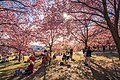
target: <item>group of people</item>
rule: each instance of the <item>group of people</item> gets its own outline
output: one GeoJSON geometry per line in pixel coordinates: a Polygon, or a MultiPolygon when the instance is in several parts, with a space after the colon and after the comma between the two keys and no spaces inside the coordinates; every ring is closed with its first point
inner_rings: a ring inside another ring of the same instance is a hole
{"type": "MultiPolygon", "coordinates": [[[[29,64],[26,69],[22,72],[22,75],[31,75],[29,74],[33,73],[34,69],[34,66],[36,59],[34,52],[29,58],[27,62],[29,63],[29,64]]],[[[51,57],[49,56],[49,52],[46,50],[45,49],[41,55],[42,57],[42,66],[45,66],[49,63],[50,64],[51,57]]],[[[20,68],[16,70],[15,73],[16,75],[20,75],[20,71],[21,73],[20,68]]]]}
{"type": "MultiPolygon", "coordinates": [[[[35,54],[32,54],[29,58],[27,62],[29,62],[29,64],[27,68],[25,70],[23,74],[24,75],[28,74],[28,75],[32,73],[33,73],[34,67],[34,66],[36,59],[35,54]]],[[[49,63],[50,65],[51,58],[48,51],[46,50],[45,49],[41,55],[42,57],[42,65],[45,66],[49,63]]],[[[86,47],[83,49],[83,53],[85,58],[85,63],[84,61],[85,65],[89,65],[90,65],[90,63],[91,51],[90,47],[86,47]]],[[[67,51],[63,54],[62,59],[62,61],[66,62],[67,60],[71,59],[72,60],[73,53],[73,49],[68,50],[70,51],[66,50],[67,51]]],[[[15,71],[17,72],[15,73],[18,73],[20,69],[19,69],[15,71]]],[[[53,57],[54,57],[54,56],[53,55],[53,57]]]]}
{"type": "Polygon", "coordinates": [[[73,49],[68,50],[70,51],[66,50],[67,51],[63,54],[62,59],[63,62],[60,63],[60,65],[62,65],[66,64],[66,61],[70,59],[73,60],[72,55],[73,57],[73,49]]]}
{"type": "Polygon", "coordinates": [[[73,49],[68,50],[70,51],[66,50],[66,51],[63,55],[62,60],[66,60],[71,59],[72,60],[73,53],[73,49]]]}
{"type": "Polygon", "coordinates": [[[85,63],[84,61],[85,65],[90,65],[90,62],[91,58],[90,60],[91,56],[91,52],[92,52],[90,48],[91,47],[86,47],[83,49],[83,53],[85,58],[85,63]]]}

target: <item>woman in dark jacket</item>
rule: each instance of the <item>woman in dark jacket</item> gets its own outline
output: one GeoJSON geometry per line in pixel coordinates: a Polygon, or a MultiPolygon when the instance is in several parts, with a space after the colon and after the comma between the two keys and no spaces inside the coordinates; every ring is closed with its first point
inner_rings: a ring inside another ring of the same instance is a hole
{"type": "Polygon", "coordinates": [[[70,49],[70,57],[72,61],[73,52],[73,49],[70,49]]]}
{"type": "Polygon", "coordinates": [[[91,50],[89,46],[87,49],[86,55],[86,59],[88,60],[86,60],[88,65],[90,65],[91,54],[91,50]]]}

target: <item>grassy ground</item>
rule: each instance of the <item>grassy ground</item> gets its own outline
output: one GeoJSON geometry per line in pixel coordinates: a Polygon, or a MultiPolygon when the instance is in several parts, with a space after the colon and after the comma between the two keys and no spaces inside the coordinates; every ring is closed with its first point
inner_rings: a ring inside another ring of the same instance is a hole
{"type": "MultiPolygon", "coordinates": [[[[68,61],[68,65],[72,66],[69,68],[68,68],[65,66],[60,66],[59,63],[61,62],[62,56],[57,56],[55,60],[52,60],[52,64],[45,69],[46,71],[46,75],[41,76],[44,69],[40,67],[41,61],[42,60],[37,60],[35,64],[35,68],[38,68],[39,66],[39,70],[30,78],[28,80],[43,80],[45,77],[45,80],[119,80],[120,74],[120,62],[117,56],[116,58],[116,55],[118,54],[97,54],[97,56],[94,52],[92,56],[91,66],[89,67],[85,66],[83,63],[84,58],[82,54],[82,52],[75,52],[73,56],[73,59],[76,61],[68,61]]],[[[28,79],[26,77],[22,77],[22,78],[18,76],[14,76],[14,73],[16,69],[22,66],[24,68],[29,64],[27,63],[22,63],[24,62],[18,63],[18,61],[9,61],[11,62],[1,63],[0,66],[0,80],[26,80],[28,79]]],[[[28,59],[27,55],[26,57],[26,61],[28,59]]]]}
{"type": "MultiPolygon", "coordinates": [[[[8,60],[10,60],[12,61],[2,63],[0,63],[0,80],[11,80],[17,80],[18,77],[15,77],[14,76],[14,74],[16,69],[21,68],[24,70],[28,65],[30,63],[24,63],[23,61],[19,62],[17,61],[19,60],[14,60],[13,62],[12,59],[12,58],[8,60]],[[15,78],[13,79],[13,77],[15,78]]],[[[41,62],[41,60],[37,60],[35,64],[35,68],[37,68],[41,62]]],[[[27,61],[29,57],[27,56],[25,56],[25,61],[27,61]]]]}

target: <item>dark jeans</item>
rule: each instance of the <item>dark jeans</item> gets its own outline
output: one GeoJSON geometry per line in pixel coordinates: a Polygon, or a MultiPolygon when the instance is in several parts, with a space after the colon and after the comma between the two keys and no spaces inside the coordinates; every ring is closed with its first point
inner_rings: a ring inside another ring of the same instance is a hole
{"type": "Polygon", "coordinates": [[[29,75],[33,73],[33,70],[30,70],[28,67],[23,74],[24,75],[29,75]]]}

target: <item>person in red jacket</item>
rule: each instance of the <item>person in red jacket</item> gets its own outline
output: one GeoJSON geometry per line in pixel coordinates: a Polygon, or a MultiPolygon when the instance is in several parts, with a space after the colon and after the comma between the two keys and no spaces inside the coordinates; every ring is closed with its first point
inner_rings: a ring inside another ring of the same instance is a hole
{"type": "Polygon", "coordinates": [[[31,75],[29,74],[33,73],[34,67],[34,63],[31,59],[30,62],[30,63],[23,74],[24,75],[31,75]]]}
{"type": "Polygon", "coordinates": [[[34,54],[32,54],[29,58],[30,61],[31,59],[34,63],[36,60],[36,58],[34,54]]]}
{"type": "Polygon", "coordinates": [[[42,62],[43,66],[47,65],[47,52],[48,54],[47,50],[44,50],[43,54],[42,52],[42,62]]]}

